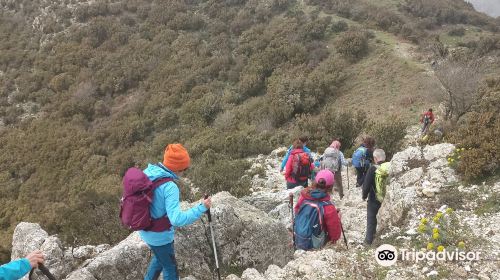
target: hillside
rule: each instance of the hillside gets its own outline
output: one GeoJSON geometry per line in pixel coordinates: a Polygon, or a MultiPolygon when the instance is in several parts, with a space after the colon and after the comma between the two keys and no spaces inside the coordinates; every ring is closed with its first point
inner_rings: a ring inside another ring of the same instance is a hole
{"type": "MultiPolygon", "coordinates": [[[[250,194],[251,182],[244,172],[250,167],[246,157],[269,152],[279,145],[287,145],[300,134],[310,134],[313,150],[321,150],[334,138],[339,138],[347,152],[361,133],[370,133],[379,140],[378,145],[394,153],[408,123],[416,122],[419,113],[444,101],[446,93],[430,65],[432,61],[443,61],[457,49],[466,56],[482,61],[486,68],[483,78],[498,75],[499,41],[499,21],[476,12],[466,2],[449,0],[386,1],[350,0],[321,1],[309,0],[247,0],[207,1],[105,0],[89,1],[67,0],[52,1],[34,0],[10,1],[0,1],[0,205],[0,239],[2,259],[8,258],[13,229],[19,221],[38,222],[51,233],[58,233],[67,244],[116,243],[128,234],[117,223],[117,209],[122,174],[129,167],[158,161],[166,143],[181,142],[187,146],[193,159],[192,167],[186,175],[194,185],[207,192],[214,193],[225,190],[238,197],[250,194]]],[[[183,198],[191,199],[189,192],[183,192],[183,198]]]]}

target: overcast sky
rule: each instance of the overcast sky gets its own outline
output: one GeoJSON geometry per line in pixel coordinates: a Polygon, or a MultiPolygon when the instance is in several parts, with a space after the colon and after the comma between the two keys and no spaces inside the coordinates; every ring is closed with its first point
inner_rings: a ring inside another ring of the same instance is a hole
{"type": "Polygon", "coordinates": [[[481,12],[483,12],[493,17],[497,17],[500,16],[500,0],[465,0],[468,2],[472,3],[475,9],[481,12]]]}

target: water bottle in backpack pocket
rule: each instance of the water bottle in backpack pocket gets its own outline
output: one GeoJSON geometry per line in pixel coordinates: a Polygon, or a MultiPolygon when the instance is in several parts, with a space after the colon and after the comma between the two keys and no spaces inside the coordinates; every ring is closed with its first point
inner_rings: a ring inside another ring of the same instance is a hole
{"type": "Polygon", "coordinates": [[[324,221],[324,206],[329,205],[334,205],[329,201],[321,201],[305,200],[301,206],[296,217],[295,216],[294,226],[295,244],[297,249],[307,250],[314,249],[318,249],[323,247],[327,241],[328,237],[324,221]]]}

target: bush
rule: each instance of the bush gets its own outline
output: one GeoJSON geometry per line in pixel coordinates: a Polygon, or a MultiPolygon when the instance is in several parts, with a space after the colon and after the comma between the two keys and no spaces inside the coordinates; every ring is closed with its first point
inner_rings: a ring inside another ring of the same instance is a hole
{"type": "Polygon", "coordinates": [[[336,33],[341,32],[348,30],[348,25],[345,21],[341,20],[338,21],[333,23],[331,27],[331,31],[336,33]]]}
{"type": "Polygon", "coordinates": [[[496,174],[500,168],[500,148],[497,144],[500,137],[500,110],[498,107],[500,100],[500,78],[494,80],[490,80],[488,88],[484,89],[475,106],[473,111],[463,116],[459,121],[455,129],[448,135],[447,140],[457,145],[458,148],[464,148],[463,152],[460,154],[461,158],[456,167],[456,169],[466,181],[474,181],[496,174]]]}
{"type": "Polygon", "coordinates": [[[449,32],[448,30],[448,35],[453,36],[458,36],[460,37],[465,35],[465,28],[461,27],[454,27],[456,28],[452,28],[449,32]]]}
{"type": "Polygon", "coordinates": [[[360,31],[349,31],[342,34],[336,39],[335,44],[336,50],[345,57],[349,60],[356,60],[362,58],[368,51],[368,36],[366,32],[360,31]]]}
{"type": "Polygon", "coordinates": [[[397,119],[391,118],[384,121],[372,124],[368,129],[368,134],[375,138],[377,147],[382,149],[385,151],[387,160],[389,161],[395,153],[401,150],[402,145],[402,141],[406,134],[406,130],[407,124],[402,121],[397,119]]]}

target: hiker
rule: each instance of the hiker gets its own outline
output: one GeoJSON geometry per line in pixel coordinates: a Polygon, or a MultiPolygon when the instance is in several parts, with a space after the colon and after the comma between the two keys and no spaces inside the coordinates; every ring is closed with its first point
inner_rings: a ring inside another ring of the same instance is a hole
{"type": "Polygon", "coordinates": [[[334,140],[329,147],[325,149],[324,153],[321,158],[321,165],[320,169],[322,170],[327,169],[331,171],[334,175],[335,181],[334,188],[339,194],[341,201],[344,196],[343,189],[341,173],[342,165],[347,166],[347,163],[342,152],[340,150],[341,143],[337,140],[334,140]]]}
{"type": "Polygon", "coordinates": [[[0,279],[5,280],[16,280],[22,278],[30,272],[32,268],[37,268],[40,264],[44,264],[45,258],[42,252],[38,250],[36,250],[27,255],[26,257],[21,259],[15,260],[1,266],[0,267],[0,279]]]}
{"type": "Polygon", "coordinates": [[[372,244],[376,232],[377,222],[377,214],[380,208],[383,199],[385,195],[385,191],[388,180],[388,175],[390,164],[385,162],[386,156],[384,150],[380,149],[376,149],[373,153],[375,164],[370,167],[366,174],[362,190],[362,199],[367,201],[367,225],[365,243],[369,245],[372,244]]]}
{"type": "Polygon", "coordinates": [[[310,178],[312,170],[314,169],[314,164],[309,154],[303,150],[303,144],[301,140],[296,140],[293,145],[293,148],[288,159],[286,163],[285,170],[285,176],[287,189],[292,189],[298,186],[308,187],[308,179],[310,178]]]}
{"type": "Polygon", "coordinates": [[[375,146],[375,139],[371,137],[365,137],[363,142],[353,154],[352,159],[352,165],[355,167],[357,176],[356,187],[359,187],[363,185],[363,181],[367,170],[373,162],[373,150],[375,146]]]}
{"type": "Polygon", "coordinates": [[[332,189],[335,181],[333,173],[327,169],[319,171],[312,186],[301,191],[298,201],[294,208],[295,216],[294,226],[295,244],[298,249],[308,250],[311,249],[318,249],[322,247],[329,241],[335,243],[340,238],[341,234],[340,218],[336,208],[330,200],[330,196],[327,191],[332,189]],[[318,212],[315,207],[323,208],[322,212],[323,216],[318,216],[318,212]]]}
{"type": "MultiPolygon", "coordinates": [[[[289,157],[291,152],[293,149],[293,143],[288,149],[282,161],[280,168],[280,169],[281,174],[284,170],[289,157]]],[[[302,136],[295,140],[302,142],[303,146],[303,150],[311,156],[311,152],[309,148],[305,146],[308,144],[309,140],[308,136],[302,136]]]]}
{"type": "MultiPolygon", "coordinates": [[[[154,190],[154,194],[150,209],[151,214],[154,219],[167,216],[171,226],[169,229],[161,232],[148,231],[144,230],[139,231],[140,236],[147,245],[151,248],[153,255],[144,279],[149,280],[157,279],[162,271],[164,280],[173,280],[179,278],[175,257],[174,244],[174,228],[184,226],[191,224],[200,218],[211,206],[211,199],[207,198],[190,209],[185,211],[181,211],[179,200],[179,189],[177,185],[174,181],[169,181],[164,183],[154,190]]],[[[186,149],[180,144],[169,144],[165,149],[162,163],[148,165],[144,172],[152,182],[160,178],[170,178],[176,181],[190,165],[190,158],[186,149]]]]}
{"type": "Polygon", "coordinates": [[[431,124],[433,124],[434,120],[433,110],[431,107],[427,112],[423,113],[420,119],[420,122],[423,123],[423,127],[422,128],[421,133],[423,133],[427,132],[428,129],[431,124]]]}

